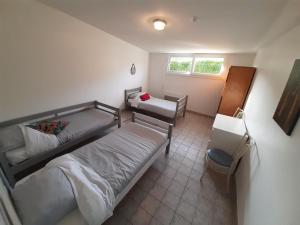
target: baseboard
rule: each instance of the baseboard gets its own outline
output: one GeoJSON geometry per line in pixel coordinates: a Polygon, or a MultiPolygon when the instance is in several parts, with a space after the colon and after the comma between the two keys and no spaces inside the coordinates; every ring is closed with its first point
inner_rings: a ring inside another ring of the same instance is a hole
{"type": "Polygon", "coordinates": [[[192,110],[186,110],[187,112],[195,114],[202,116],[209,117],[214,119],[216,117],[214,116],[202,113],[196,112],[192,110]]]}
{"type": "MultiPolygon", "coordinates": [[[[196,114],[202,116],[208,117],[214,119],[215,117],[216,116],[212,116],[207,114],[196,112],[192,110],[187,110],[185,111],[191,113],[196,114]]],[[[125,111],[129,112],[128,111],[130,112],[130,110],[125,108],[121,109],[121,112],[127,112],[125,111]]]]}

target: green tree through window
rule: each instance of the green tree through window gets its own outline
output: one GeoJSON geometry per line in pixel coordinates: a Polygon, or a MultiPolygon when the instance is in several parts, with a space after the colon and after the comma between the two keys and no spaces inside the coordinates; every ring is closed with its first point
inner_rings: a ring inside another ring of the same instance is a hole
{"type": "Polygon", "coordinates": [[[179,57],[175,56],[170,58],[168,67],[168,71],[172,73],[194,74],[198,75],[205,74],[209,74],[216,75],[221,74],[223,68],[224,60],[223,58],[215,58],[193,57],[179,57]]]}
{"type": "Polygon", "coordinates": [[[192,68],[192,62],[193,58],[191,57],[171,57],[170,59],[169,70],[170,72],[185,73],[190,73],[192,68]]]}
{"type": "Polygon", "coordinates": [[[194,71],[195,73],[212,74],[219,74],[221,71],[223,65],[223,61],[218,61],[206,60],[196,61],[195,64],[194,71]]]}

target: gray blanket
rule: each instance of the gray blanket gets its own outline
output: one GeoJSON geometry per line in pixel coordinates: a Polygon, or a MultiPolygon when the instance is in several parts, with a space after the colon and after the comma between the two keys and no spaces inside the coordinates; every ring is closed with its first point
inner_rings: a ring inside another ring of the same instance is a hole
{"type": "Polygon", "coordinates": [[[80,137],[88,132],[92,132],[98,129],[100,129],[114,121],[114,117],[113,115],[100,110],[94,109],[91,109],[80,112],[81,113],[76,113],[62,117],[59,119],[67,121],[69,123],[63,131],[59,133],[57,137],[61,145],[75,138],[79,138],[80,137]]]}
{"type": "Polygon", "coordinates": [[[84,163],[90,166],[110,183],[114,191],[116,197],[136,174],[167,140],[167,136],[159,132],[134,123],[129,123],[129,124],[104,137],[73,152],[72,154],[84,163]]]}

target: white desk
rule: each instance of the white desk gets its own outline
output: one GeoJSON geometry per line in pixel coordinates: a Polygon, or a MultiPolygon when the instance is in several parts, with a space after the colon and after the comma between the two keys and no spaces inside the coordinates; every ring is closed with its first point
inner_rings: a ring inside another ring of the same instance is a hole
{"type": "Polygon", "coordinates": [[[217,114],[213,125],[211,137],[211,140],[208,146],[208,148],[218,148],[223,150],[229,153],[229,154],[233,154],[237,149],[242,140],[242,139],[246,132],[246,129],[243,121],[244,120],[233,117],[225,116],[226,115],[217,114]]]}

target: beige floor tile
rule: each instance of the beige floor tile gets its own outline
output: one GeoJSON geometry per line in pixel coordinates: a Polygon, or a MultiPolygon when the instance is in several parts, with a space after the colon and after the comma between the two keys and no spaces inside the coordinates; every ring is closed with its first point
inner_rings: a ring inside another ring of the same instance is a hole
{"type": "Polygon", "coordinates": [[[175,176],[174,179],[176,181],[184,186],[185,186],[187,182],[189,177],[185,174],[178,171],[175,176]]]}
{"type": "Polygon", "coordinates": [[[164,172],[161,174],[163,175],[173,179],[175,176],[177,171],[178,170],[168,166],[164,172]]]}
{"type": "Polygon", "coordinates": [[[198,194],[192,191],[190,188],[186,187],[183,193],[182,198],[183,200],[196,207],[199,201],[198,200],[198,194]]]}
{"type": "Polygon", "coordinates": [[[172,225],[190,225],[191,223],[183,218],[183,217],[177,214],[176,213],[171,224],[172,225]]]}
{"type": "Polygon", "coordinates": [[[150,214],[147,213],[144,209],[140,208],[139,208],[133,216],[131,220],[132,225],[148,225],[150,222],[152,218],[150,214]]]}
{"type": "Polygon", "coordinates": [[[178,182],[174,180],[173,180],[168,189],[169,192],[171,192],[179,197],[181,197],[182,194],[184,190],[185,186],[178,182]]]}
{"type": "Polygon", "coordinates": [[[169,207],[174,210],[176,210],[179,203],[180,202],[180,198],[176,195],[171,192],[167,192],[169,193],[166,193],[162,200],[163,203],[169,207]]]}
{"type": "Polygon", "coordinates": [[[130,190],[130,192],[126,195],[129,197],[139,204],[146,198],[147,194],[147,192],[143,190],[136,185],[130,190]]]}
{"type": "Polygon", "coordinates": [[[145,210],[151,215],[153,216],[155,212],[160,205],[160,201],[155,198],[151,195],[149,194],[144,200],[141,204],[141,207],[145,210]]]}
{"type": "Polygon", "coordinates": [[[119,214],[115,214],[107,220],[106,219],[105,223],[102,224],[105,225],[121,225],[119,224],[126,225],[131,225],[131,223],[124,217],[119,214]]]}
{"type": "Polygon", "coordinates": [[[169,225],[171,222],[174,215],[174,211],[170,208],[167,206],[163,204],[161,204],[159,208],[156,211],[154,215],[154,219],[155,218],[161,223],[164,225],[169,225]]]}
{"type": "Polygon", "coordinates": [[[166,176],[162,175],[157,181],[157,185],[158,184],[166,188],[169,188],[170,184],[171,186],[172,180],[172,179],[166,176]]]}
{"type": "Polygon", "coordinates": [[[176,213],[182,216],[183,218],[191,223],[193,219],[194,214],[196,209],[194,206],[183,200],[179,203],[177,210],[176,209],[176,213]]]}
{"type": "Polygon", "coordinates": [[[150,221],[150,225],[165,225],[159,221],[155,218],[152,218],[151,223],[150,221]]]}
{"type": "Polygon", "coordinates": [[[153,181],[153,180],[146,177],[142,177],[137,183],[137,186],[141,188],[143,190],[147,192],[151,190],[154,186],[155,185],[155,181],[153,181]]]}
{"type": "Polygon", "coordinates": [[[157,199],[159,200],[163,200],[162,199],[164,196],[167,190],[166,188],[158,184],[156,184],[150,191],[149,193],[157,199]]]}
{"type": "Polygon", "coordinates": [[[128,201],[127,199],[125,203],[121,203],[120,205],[121,206],[116,209],[116,213],[117,213],[121,215],[127,219],[130,220],[136,211],[139,205],[139,204],[132,199],[129,199],[128,201]]]}
{"type": "Polygon", "coordinates": [[[204,212],[200,210],[196,210],[195,214],[194,215],[192,224],[195,225],[211,225],[212,220],[212,216],[211,214],[207,214],[204,212]]]}
{"type": "Polygon", "coordinates": [[[180,166],[177,172],[183,173],[185,176],[189,177],[192,171],[192,169],[183,165],[180,165],[180,166]]]}
{"type": "Polygon", "coordinates": [[[156,180],[160,177],[161,174],[160,171],[159,171],[152,167],[150,167],[146,173],[145,175],[149,177],[151,179],[155,181],[156,180]]]}
{"type": "Polygon", "coordinates": [[[192,191],[198,194],[199,192],[200,194],[201,189],[201,185],[200,180],[197,180],[191,177],[190,177],[187,183],[187,187],[191,189],[192,191]]]}

